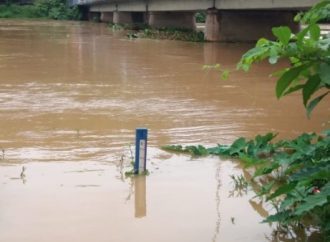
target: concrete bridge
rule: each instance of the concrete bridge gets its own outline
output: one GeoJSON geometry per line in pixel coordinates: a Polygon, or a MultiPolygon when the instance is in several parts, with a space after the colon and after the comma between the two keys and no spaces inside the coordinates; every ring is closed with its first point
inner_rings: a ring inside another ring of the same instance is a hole
{"type": "Polygon", "coordinates": [[[272,38],[271,29],[274,26],[287,25],[295,30],[299,30],[299,25],[292,20],[297,11],[305,10],[309,8],[320,0],[71,0],[72,4],[79,5],[88,6],[90,18],[98,18],[104,22],[111,22],[117,24],[129,24],[144,23],[154,28],[171,27],[177,28],[196,29],[195,18],[196,11],[206,11],[205,35],[205,39],[211,41],[252,41],[261,37],[272,38]]]}

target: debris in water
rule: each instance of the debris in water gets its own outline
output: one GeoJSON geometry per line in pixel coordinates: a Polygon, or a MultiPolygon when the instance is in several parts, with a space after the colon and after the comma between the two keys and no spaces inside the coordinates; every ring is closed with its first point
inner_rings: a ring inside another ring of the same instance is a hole
{"type": "Polygon", "coordinates": [[[235,218],[233,217],[231,217],[231,223],[235,225],[235,218]]]}
{"type": "Polygon", "coordinates": [[[25,176],[25,171],[26,169],[24,165],[22,168],[21,174],[20,175],[21,179],[25,179],[26,175],[25,176]]]}

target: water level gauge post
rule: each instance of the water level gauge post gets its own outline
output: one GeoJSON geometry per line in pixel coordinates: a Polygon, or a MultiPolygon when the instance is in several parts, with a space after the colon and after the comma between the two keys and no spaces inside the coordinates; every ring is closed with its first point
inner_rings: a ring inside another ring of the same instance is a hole
{"type": "Polygon", "coordinates": [[[148,129],[144,128],[137,128],[136,131],[136,145],[135,154],[134,173],[136,174],[140,174],[146,172],[146,165],[147,149],[148,129]]]}

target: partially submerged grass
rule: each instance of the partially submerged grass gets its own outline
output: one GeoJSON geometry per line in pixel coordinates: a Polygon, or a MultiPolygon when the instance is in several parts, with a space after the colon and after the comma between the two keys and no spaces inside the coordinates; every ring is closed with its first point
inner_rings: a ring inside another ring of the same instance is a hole
{"type": "Polygon", "coordinates": [[[109,23],[108,26],[114,31],[121,31],[128,30],[127,37],[131,39],[136,38],[162,39],[173,40],[178,40],[194,42],[204,42],[204,33],[200,31],[196,31],[187,29],[175,28],[163,28],[157,29],[151,28],[145,24],[136,24],[132,25],[126,24],[117,24],[109,23]]]}
{"type": "Polygon", "coordinates": [[[204,40],[204,34],[203,32],[186,29],[170,28],[165,28],[157,29],[147,28],[142,31],[139,32],[139,36],[142,38],[160,39],[177,40],[187,41],[196,42],[203,42],[204,40]]]}

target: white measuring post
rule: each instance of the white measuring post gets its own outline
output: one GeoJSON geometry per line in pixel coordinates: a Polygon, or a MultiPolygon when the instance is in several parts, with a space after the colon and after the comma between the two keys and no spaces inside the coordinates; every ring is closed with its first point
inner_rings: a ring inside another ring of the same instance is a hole
{"type": "Polygon", "coordinates": [[[140,174],[146,171],[146,165],[147,149],[148,129],[144,128],[137,128],[136,131],[136,147],[135,154],[134,173],[136,174],[140,174]]]}

